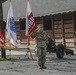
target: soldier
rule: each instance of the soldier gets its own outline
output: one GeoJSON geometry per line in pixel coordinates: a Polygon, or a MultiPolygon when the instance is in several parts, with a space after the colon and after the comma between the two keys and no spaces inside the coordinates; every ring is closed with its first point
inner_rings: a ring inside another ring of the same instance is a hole
{"type": "Polygon", "coordinates": [[[48,42],[48,38],[45,31],[43,31],[43,27],[42,24],[39,24],[37,29],[32,32],[31,35],[32,36],[36,37],[36,41],[37,53],[38,61],[38,65],[40,69],[46,68],[45,64],[46,58],[46,50],[48,42]]]}

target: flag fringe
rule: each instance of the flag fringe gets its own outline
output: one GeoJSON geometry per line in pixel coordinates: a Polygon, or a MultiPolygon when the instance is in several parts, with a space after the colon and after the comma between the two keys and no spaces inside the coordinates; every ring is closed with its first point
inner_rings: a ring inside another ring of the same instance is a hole
{"type": "Polygon", "coordinates": [[[8,48],[6,46],[1,43],[0,42],[0,46],[6,50],[8,48]]]}
{"type": "Polygon", "coordinates": [[[10,41],[7,37],[5,40],[8,44],[13,46],[18,49],[19,48],[11,43],[10,42],[10,41]]]}
{"type": "Polygon", "coordinates": [[[29,33],[25,35],[31,38],[29,39],[35,40],[35,37],[31,36],[30,34],[31,32],[30,31],[35,27],[36,23],[34,23],[31,28],[29,32],[27,32],[29,33]]]}

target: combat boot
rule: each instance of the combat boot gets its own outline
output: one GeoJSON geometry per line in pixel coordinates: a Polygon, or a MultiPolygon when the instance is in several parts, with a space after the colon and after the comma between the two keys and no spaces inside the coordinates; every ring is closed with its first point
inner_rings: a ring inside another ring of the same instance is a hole
{"type": "Polygon", "coordinates": [[[44,69],[48,68],[44,65],[41,67],[44,69]]]}
{"type": "Polygon", "coordinates": [[[45,69],[48,67],[44,66],[41,68],[45,69]]]}
{"type": "Polygon", "coordinates": [[[38,65],[39,69],[43,69],[43,66],[39,66],[38,65]]]}

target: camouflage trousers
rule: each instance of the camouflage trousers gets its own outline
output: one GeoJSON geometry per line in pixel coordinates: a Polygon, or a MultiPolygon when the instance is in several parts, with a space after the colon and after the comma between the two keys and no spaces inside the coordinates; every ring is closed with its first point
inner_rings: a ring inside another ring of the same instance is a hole
{"type": "Polygon", "coordinates": [[[46,61],[46,48],[38,47],[37,50],[38,64],[38,66],[44,66],[46,61]]]}

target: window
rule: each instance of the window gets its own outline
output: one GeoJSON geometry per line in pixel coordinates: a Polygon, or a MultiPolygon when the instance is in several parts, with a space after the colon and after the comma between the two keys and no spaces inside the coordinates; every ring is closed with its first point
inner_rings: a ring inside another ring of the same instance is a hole
{"type": "Polygon", "coordinates": [[[74,13],[74,29],[76,32],[76,10],[74,13]]]}
{"type": "Polygon", "coordinates": [[[37,21],[41,21],[42,19],[42,17],[38,17],[34,19],[37,21]]]}
{"type": "Polygon", "coordinates": [[[4,29],[6,29],[6,22],[4,20],[4,23],[3,21],[4,29]]]}
{"type": "Polygon", "coordinates": [[[52,25],[51,20],[51,16],[45,16],[43,21],[44,29],[45,30],[52,30],[52,25]]]}
{"type": "Polygon", "coordinates": [[[36,17],[35,20],[36,24],[35,28],[37,28],[38,24],[42,24],[43,23],[42,18],[43,17],[36,17]]]}
{"type": "Polygon", "coordinates": [[[55,14],[54,17],[54,21],[61,21],[61,14],[55,14]]]}
{"type": "Polygon", "coordinates": [[[65,21],[68,20],[72,20],[72,13],[70,12],[68,13],[64,13],[63,16],[65,21]]]}
{"type": "Polygon", "coordinates": [[[20,30],[25,30],[26,26],[25,25],[25,21],[27,20],[23,19],[20,19],[20,30]]]}

